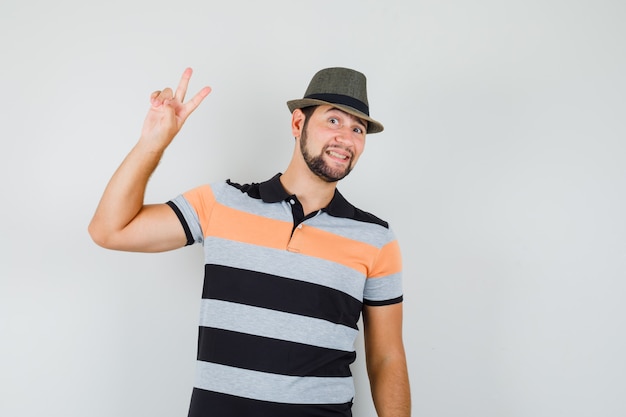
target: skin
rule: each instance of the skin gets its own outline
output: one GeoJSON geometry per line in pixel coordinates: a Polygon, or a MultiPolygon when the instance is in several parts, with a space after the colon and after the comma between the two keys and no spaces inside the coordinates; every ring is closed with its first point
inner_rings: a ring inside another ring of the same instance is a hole
{"type": "Polygon", "coordinates": [[[309,148],[308,129],[304,128],[300,140],[300,150],[307,164],[308,168],[320,178],[328,182],[337,182],[349,174],[363,150],[365,139],[366,123],[350,115],[329,106],[317,107],[308,121],[318,122],[314,119],[321,119],[321,126],[329,131],[329,134],[338,137],[335,141],[326,145],[318,154],[313,154],[309,148]],[[348,127],[346,132],[339,132],[344,126],[348,127]]]}
{"type": "MultiPolygon", "coordinates": [[[[192,70],[188,68],[184,72],[175,91],[169,88],[154,92],[150,97],[150,108],[144,122],[139,140],[112,176],[97,207],[88,229],[94,242],[108,249],[143,252],[157,252],[178,249],[186,244],[185,233],[173,210],[165,204],[144,204],[144,197],[147,183],[165,151],[191,114],[210,93],[210,87],[204,87],[188,101],[184,102],[192,70]]],[[[306,214],[326,207],[333,197],[337,182],[352,170],[363,152],[367,125],[361,119],[327,105],[317,107],[307,122],[304,113],[298,109],[293,112],[291,123],[295,144],[291,160],[280,180],[287,191],[298,196],[306,214]]],[[[402,303],[392,305],[363,308],[364,332],[367,368],[375,407],[380,417],[410,417],[410,396],[408,375],[402,336],[402,303]]]]}
{"type": "Polygon", "coordinates": [[[294,110],[291,123],[295,144],[291,161],[280,179],[283,186],[288,192],[297,195],[303,206],[305,215],[327,206],[334,195],[338,179],[344,177],[354,167],[364,150],[366,125],[362,120],[328,105],[323,105],[317,107],[309,119],[305,129],[305,117],[303,112],[299,109],[294,110]],[[307,155],[318,160],[324,167],[325,175],[312,171],[307,160],[307,155]]]}

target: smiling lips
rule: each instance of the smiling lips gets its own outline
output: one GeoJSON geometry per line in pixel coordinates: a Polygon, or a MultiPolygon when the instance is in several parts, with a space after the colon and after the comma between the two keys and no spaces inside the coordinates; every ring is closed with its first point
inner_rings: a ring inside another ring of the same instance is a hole
{"type": "Polygon", "coordinates": [[[326,151],[327,154],[335,159],[338,159],[343,161],[347,161],[351,158],[353,154],[349,149],[334,147],[330,148],[327,148],[326,151]]]}

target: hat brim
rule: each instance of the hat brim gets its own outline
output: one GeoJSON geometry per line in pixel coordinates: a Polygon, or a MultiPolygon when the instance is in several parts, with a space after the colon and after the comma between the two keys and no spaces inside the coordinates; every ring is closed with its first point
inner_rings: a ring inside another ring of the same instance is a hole
{"type": "Polygon", "coordinates": [[[366,114],[349,106],[316,99],[305,98],[301,99],[291,100],[286,103],[291,113],[296,109],[301,109],[307,107],[321,105],[329,105],[368,122],[367,131],[368,134],[378,133],[384,131],[384,126],[379,122],[373,119],[366,114]]]}

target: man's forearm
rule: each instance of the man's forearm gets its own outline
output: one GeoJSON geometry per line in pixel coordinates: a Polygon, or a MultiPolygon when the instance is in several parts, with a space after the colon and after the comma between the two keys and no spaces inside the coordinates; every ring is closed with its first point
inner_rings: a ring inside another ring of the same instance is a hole
{"type": "Polygon", "coordinates": [[[392,359],[384,360],[379,363],[368,366],[372,395],[375,407],[379,417],[409,417],[411,414],[411,401],[409,381],[407,368],[405,358],[392,359]]]}
{"type": "Polygon", "coordinates": [[[113,175],[106,188],[89,226],[89,232],[95,241],[102,244],[110,234],[123,229],[139,212],[143,206],[146,187],[149,179],[156,168],[162,156],[163,152],[139,141],[127,156],[113,175]]]}
{"type": "Polygon", "coordinates": [[[152,93],[150,100],[151,105],[142,127],[140,140],[131,151],[114,174],[106,188],[89,226],[89,232],[93,240],[100,245],[112,249],[142,251],[160,251],[173,249],[184,245],[185,237],[176,218],[166,205],[144,205],[144,197],[148,180],[156,168],[165,150],[180,130],[188,117],[211,91],[210,87],[203,87],[189,102],[183,102],[192,72],[191,68],[186,68],[175,91],[168,87],[152,93]]]}

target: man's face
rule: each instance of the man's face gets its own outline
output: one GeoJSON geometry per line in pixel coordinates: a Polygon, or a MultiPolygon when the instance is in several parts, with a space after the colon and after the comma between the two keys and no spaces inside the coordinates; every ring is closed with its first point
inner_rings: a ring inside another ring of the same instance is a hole
{"type": "Polygon", "coordinates": [[[347,176],[353,168],[364,149],[367,126],[365,122],[358,118],[328,105],[323,105],[317,107],[306,123],[300,139],[300,148],[304,159],[311,171],[320,178],[327,182],[336,182],[347,176]]]}

